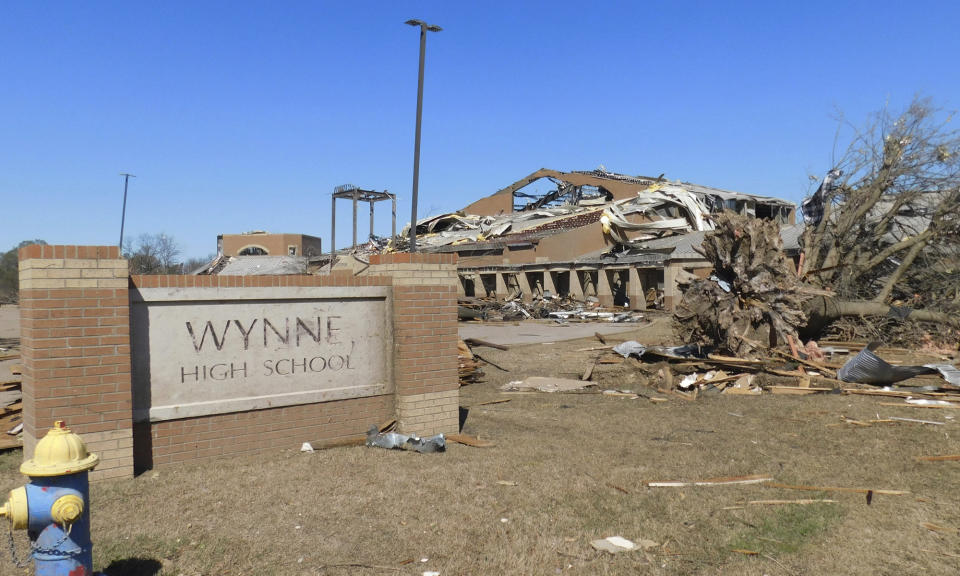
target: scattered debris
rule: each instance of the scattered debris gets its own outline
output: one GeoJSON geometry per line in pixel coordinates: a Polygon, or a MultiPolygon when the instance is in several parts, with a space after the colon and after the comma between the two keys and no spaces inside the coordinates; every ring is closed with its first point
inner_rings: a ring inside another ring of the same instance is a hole
{"type": "MultiPolygon", "coordinates": [[[[561,323],[595,321],[600,320],[617,323],[640,322],[645,320],[645,315],[640,312],[625,311],[621,308],[604,309],[595,297],[589,296],[581,300],[571,296],[557,297],[547,291],[542,295],[536,293],[531,301],[521,300],[518,288],[505,300],[501,300],[491,297],[462,297],[458,299],[458,316],[460,320],[469,321],[504,322],[534,319],[551,319],[561,323]]],[[[477,342],[476,345],[487,345],[500,349],[507,349],[498,345],[477,342]]]]}
{"type": "Polygon", "coordinates": [[[560,392],[570,392],[579,391],[592,386],[596,386],[593,383],[576,380],[559,378],[531,376],[522,381],[513,381],[504,385],[499,389],[502,391],[523,391],[530,390],[549,393],[560,392]]]}
{"type": "MultiPolygon", "coordinates": [[[[22,447],[21,437],[23,425],[22,408],[22,368],[19,364],[15,364],[10,367],[10,377],[0,376],[0,430],[5,431],[6,435],[0,437],[0,450],[4,450],[22,447]]],[[[20,351],[6,353],[6,359],[20,359],[20,351]]]]}
{"type": "Polygon", "coordinates": [[[953,529],[944,527],[939,525],[927,522],[921,522],[920,526],[928,530],[936,532],[952,534],[957,534],[957,529],[953,529]]]}
{"type": "Polygon", "coordinates": [[[880,346],[880,342],[871,342],[855,356],[846,362],[837,374],[839,379],[845,382],[853,382],[880,385],[890,384],[908,379],[919,375],[941,373],[950,384],[960,385],[960,371],[951,365],[894,366],[883,360],[874,353],[880,346]]]}
{"type": "Polygon", "coordinates": [[[428,438],[421,438],[414,435],[410,436],[394,432],[378,432],[377,426],[372,426],[367,434],[366,445],[368,446],[389,449],[411,450],[421,453],[445,452],[445,438],[443,434],[439,434],[428,438]]]}
{"type": "Polygon", "coordinates": [[[633,356],[640,359],[646,351],[647,347],[633,340],[624,342],[613,347],[613,351],[621,355],[625,358],[633,356]]]}
{"type": "Polygon", "coordinates": [[[463,340],[458,340],[458,377],[461,386],[479,382],[484,375],[484,373],[471,350],[467,341],[463,340]]]}
{"type": "Polygon", "coordinates": [[[493,348],[498,350],[505,351],[509,350],[508,346],[498,344],[474,338],[468,338],[461,341],[470,346],[480,346],[493,348]]]}
{"type": "Polygon", "coordinates": [[[606,538],[591,541],[590,544],[594,549],[615,554],[635,550],[638,546],[629,540],[619,536],[611,536],[606,538]]]}
{"type": "Polygon", "coordinates": [[[895,421],[915,423],[921,424],[932,425],[943,425],[946,423],[940,422],[908,418],[892,417],[888,417],[887,419],[895,421]]]}

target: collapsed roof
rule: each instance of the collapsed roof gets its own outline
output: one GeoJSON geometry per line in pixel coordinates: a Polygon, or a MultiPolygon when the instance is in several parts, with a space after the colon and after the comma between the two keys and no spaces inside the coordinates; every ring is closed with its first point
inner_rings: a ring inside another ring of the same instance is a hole
{"type": "MultiPolygon", "coordinates": [[[[520,245],[560,232],[600,222],[608,244],[639,248],[646,242],[669,236],[714,229],[709,214],[730,210],[756,217],[776,219],[785,224],[792,223],[794,208],[793,203],[775,198],[738,193],[684,182],[670,182],[660,178],[633,177],[600,170],[589,172],[561,172],[542,168],[487,197],[477,200],[459,212],[426,218],[417,222],[418,245],[426,251],[456,251],[520,245]]],[[[401,235],[401,242],[408,236],[409,225],[401,235]]]]}

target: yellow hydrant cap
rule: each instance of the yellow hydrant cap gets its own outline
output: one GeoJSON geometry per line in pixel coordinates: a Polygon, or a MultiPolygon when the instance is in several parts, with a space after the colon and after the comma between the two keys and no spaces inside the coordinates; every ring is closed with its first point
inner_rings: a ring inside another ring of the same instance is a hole
{"type": "Polygon", "coordinates": [[[20,468],[21,473],[28,476],[45,477],[66,475],[86,471],[94,468],[99,463],[99,457],[95,454],[88,453],[86,445],[80,437],[69,429],[63,422],[58,420],[54,423],[54,427],[37,443],[33,458],[23,463],[20,468]]]}

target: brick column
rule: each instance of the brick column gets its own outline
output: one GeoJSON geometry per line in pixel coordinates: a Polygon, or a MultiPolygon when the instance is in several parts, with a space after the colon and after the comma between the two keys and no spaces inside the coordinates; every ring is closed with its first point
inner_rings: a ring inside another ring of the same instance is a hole
{"type": "Polygon", "coordinates": [[[494,273],[495,279],[495,294],[497,300],[505,300],[509,294],[506,281],[506,274],[498,271],[494,273]]]}
{"type": "Polygon", "coordinates": [[[581,271],[572,268],[569,273],[569,292],[570,296],[577,300],[585,301],[585,297],[584,284],[581,275],[581,271]]]}
{"type": "Polygon", "coordinates": [[[680,263],[672,262],[668,262],[664,268],[664,299],[663,308],[672,312],[680,301],[681,297],[677,283],[677,279],[678,273],[681,268],[680,263]]]}
{"type": "Polygon", "coordinates": [[[636,267],[630,267],[628,270],[627,296],[629,297],[631,310],[646,310],[646,304],[644,288],[639,271],[636,267]]]}
{"type": "Polygon", "coordinates": [[[613,307],[614,301],[611,283],[611,277],[612,271],[602,268],[598,269],[598,279],[596,288],[597,292],[597,297],[601,305],[605,307],[613,307]]]}
{"type": "Polygon", "coordinates": [[[553,296],[558,297],[559,295],[558,291],[556,287],[555,276],[556,272],[552,271],[546,268],[543,273],[543,291],[549,291],[553,296]]]}
{"type": "Polygon", "coordinates": [[[518,269],[515,277],[521,294],[521,300],[527,302],[531,302],[534,291],[527,273],[521,269],[518,269]]]}
{"type": "Polygon", "coordinates": [[[91,479],[133,477],[133,453],[129,326],[128,269],[116,246],[47,246],[31,245],[19,250],[19,261],[21,345],[23,364],[24,459],[31,458],[37,441],[44,436],[55,420],[62,419],[84,439],[90,451],[100,455],[100,463],[91,475],[91,479]]]}
{"type": "Polygon", "coordinates": [[[371,274],[393,277],[394,374],[398,427],[402,432],[424,436],[440,433],[455,433],[459,431],[459,390],[457,348],[457,289],[456,254],[385,254],[370,256],[371,274]]]}

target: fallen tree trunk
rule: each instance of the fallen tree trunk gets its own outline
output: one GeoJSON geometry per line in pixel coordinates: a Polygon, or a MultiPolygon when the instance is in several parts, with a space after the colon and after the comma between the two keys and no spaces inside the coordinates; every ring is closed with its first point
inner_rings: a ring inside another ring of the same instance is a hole
{"type": "Polygon", "coordinates": [[[809,337],[815,337],[830,323],[843,317],[854,316],[889,316],[904,320],[941,324],[960,329],[960,317],[945,313],[922,309],[914,309],[892,306],[874,301],[856,301],[842,300],[834,297],[819,295],[811,298],[804,302],[803,307],[807,320],[806,326],[800,331],[802,335],[809,337]]]}

